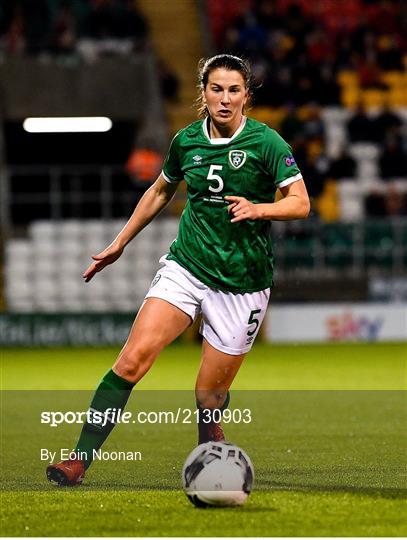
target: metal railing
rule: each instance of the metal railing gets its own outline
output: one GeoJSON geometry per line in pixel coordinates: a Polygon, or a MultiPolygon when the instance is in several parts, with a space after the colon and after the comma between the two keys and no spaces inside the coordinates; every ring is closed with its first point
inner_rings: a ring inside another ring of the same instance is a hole
{"type": "Polygon", "coordinates": [[[370,276],[378,275],[407,276],[407,218],[398,218],[375,220],[370,219],[351,223],[324,223],[317,219],[293,222],[274,222],[272,227],[276,256],[276,267],[286,276],[292,275],[334,277],[342,276],[352,278],[360,277],[366,274],[370,276]]]}

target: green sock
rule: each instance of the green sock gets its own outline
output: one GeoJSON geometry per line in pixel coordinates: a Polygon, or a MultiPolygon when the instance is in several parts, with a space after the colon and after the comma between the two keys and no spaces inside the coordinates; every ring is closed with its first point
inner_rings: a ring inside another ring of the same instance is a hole
{"type": "Polygon", "coordinates": [[[102,422],[99,415],[99,421],[95,418],[93,422],[86,422],[84,425],[75,449],[77,453],[81,452],[81,457],[87,456],[83,459],[86,470],[93,461],[93,451],[98,451],[116,424],[103,414],[109,409],[108,414],[112,415],[112,409],[123,410],[127,402],[134,385],[128,381],[117,375],[110,369],[105,375],[97,388],[89,408],[92,413],[101,413],[102,417],[102,422]]]}

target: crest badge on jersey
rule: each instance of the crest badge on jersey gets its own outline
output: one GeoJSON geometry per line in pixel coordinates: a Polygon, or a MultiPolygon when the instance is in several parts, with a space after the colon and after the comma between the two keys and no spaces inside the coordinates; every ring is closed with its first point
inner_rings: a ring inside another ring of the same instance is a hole
{"type": "Polygon", "coordinates": [[[246,160],[247,156],[246,152],[244,151],[237,150],[233,150],[229,152],[229,161],[232,166],[236,169],[238,169],[243,166],[246,160]]]}

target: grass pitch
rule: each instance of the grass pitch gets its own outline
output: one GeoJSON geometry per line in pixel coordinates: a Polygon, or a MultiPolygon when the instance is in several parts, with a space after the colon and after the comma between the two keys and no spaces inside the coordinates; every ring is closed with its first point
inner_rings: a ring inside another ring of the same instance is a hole
{"type": "MultiPolygon", "coordinates": [[[[116,349],[69,349],[6,350],[2,356],[2,510],[1,533],[7,536],[402,536],[407,534],[406,489],[406,344],[277,346],[259,344],[248,356],[233,386],[231,408],[250,408],[253,422],[225,425],[227,437],[247,450],[255,465],[255,490],[242,508],[198,510],[190,504],[180,488],[180,472],[185,457],[196,444],[196,426],[189,424],[118,426],[103,448],[107,450],[139,450],[143,460],[135,462],[104,461],[93,463],[81,488],[57,489],[47,483],[39,452],[43,447],[55,450],[75,444],[80,425],[66,425],[55,428],[40,424],[40,412],[44,410],[86,410],[93,389],[116,355],[116,349]]],[[[135,414],[140,410],[171,410],[192,407],[194,378],[199,364],[199,347],[175,345],[166,350],[132,395],[128,409],[135,414]]]]}

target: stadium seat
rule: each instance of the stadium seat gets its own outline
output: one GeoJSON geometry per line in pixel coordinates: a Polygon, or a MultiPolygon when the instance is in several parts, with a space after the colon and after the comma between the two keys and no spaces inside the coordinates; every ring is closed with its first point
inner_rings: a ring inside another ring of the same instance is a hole
{"type": "Polygon", "coordinates": [[[136,238],[132,246],[132,251],[134,251],[134,260],[139,258],[146,257],[150,257],[155,256],[157,250],[156,239],[151,239],[143,237],[139,237],[141,238],[136,238]]]}
{"type": "Polygon", "coordinates": [[[370,159],[362,159],[357,161],[357,173],[359,178],[377,178],[379,175],[379,168],[376,160],[370,159]]]}
{"type": "Polygon", "coordinates": [[[35,256],[32,261],[32,274],[35,280],[37,276],[41,276],[48,279],[55,279],[58,274],[59,266],[59,262],[58,257],[54,256],[50,257],[35,256]]]}
{"type": "Polygon", "coordinates": [[[45,239],[45,240],[49,239],[50,240],[55,238],[57,234],[57,230],[56,223],[50,220],[44,221],[46,220],[38,220],[40,221],[35,221],[30,224],[29,229],[29,236],[35,241],[39,241],[45,239]]]}
{"type": "Polygon", "coordinates": [[[137,291],[142,294],[147,292],[151,284],[151,282],[154,276],[154,273],[150,274],[142,274],[138,275],[131,285],[133,290],[137,291]]]}
{"type": "Polygon", "coordinates": [[[357,180],[353,179],[343,179],[338,182],[338,192],[340,215],[341,221],[348,222],[360,221],[364,216],[364,204],[363,197],[358,185],[357,180]]]}
{"type": "Polygon", "coordinates": [[[329,157],[335,157],[344,146],[346,142],[347,138],[345,127],[344,125],[336,122],[330,122],[326,124],[326,152],[329,157]]]}
{"type": "Polygon", "coordinates": [[[406,82],[403,73],[399,71],[390,71],[388,72],[384,72],[381,76],[381,80],[391,88],[403,88],[406,82]]]}
{"type": "Polygon", "coordinates": [[[352,87],[357,87],[359,84],[359,78],[357,72],[353,71],[343,70],[338,73],[337,77],[337,81],[340,86],[347,87],[347,88],[352,87]]]}
{"type": "Polygon", "coordinates": [[[355,160],[363,159],[370,160],[377,159],[379,155],[380,151],[379,146],[373,143],[365,142],[359,142],[353,143],[349,146],[349,152],[355,160]]]}
{"type": "Polygon", "coordinates": [[[84,236],[82,243],[82,253],[88,257],[90,261],[92,255],[96,255],[104,250],[110,242],[107,241],[105,236],[98,236],[95,235],[91,236],[84,236]]]}
{"type": "Polygon", "coordinates": [[[387,97],[387,92],[381,90],[375,89],[366,89],[361,92],[360,98],[363,104],[366,109],[371,109],[379,107],[383,107],[386,101],[387,97]]]}
{"type": "Polygon", "coordinates": [[[70,276],[67,276],[63,279],[59,279],[58,287],[59,291],[59,295],[61,299],[66,300],[71,299],[75,299],[80,300],[82,296],[84,290],[84,286],[83,282],[70,276]]]}
{"type": "Polygon", "coordinates": [[[338,195],[337,188],[337,182],[334,180],[325,180],[323,192],[315,201],[315,205],[322,220],[328,222],[337,221],[339,217],[338,195]]]}
{"type": "Polygon", "coordinates": [[[55,252],[57,252],[59,256],[62,256],[66,258],[70,257],[75,258],[82,256],[86,249],[82,240],[77,239],[76,241],[73,237],[67,238],[63,241],[58,242],[55,246],[55,252]]]}
{"type": "Polygon", "coordinates": [[[107,296],[111,294],[110,290],[106,289],[105,284],[102,280],[94,279],[87,283],[81,281],[82,294],[92,297],[98,298],[102,298],[107,296]]]}
{"type": "Polygon", "coordinates": [[[350,87],[343,87],[341,91],[341,102],[343,106],[351,108],[357,107],[356,106],[360,100],[360,91],[358,87],[352,87],[354,86],[350,87]]]}
{"type": "Polygon", "coordinates": [[[82,223],[82,234],[90,236],[94,235],[99,236],[104,236],[108,233],[111,228],[109,225],[110,222],[105,222],[102,220],[83,220],[82,223]]]}
{"type": "Polygon", "coordinates": [[[129,267],[129,276],[134,277],[140,274],[143,274],[151,276],[153,274],[159,269],[160,265],[158,257],[154,258],[139,258],[134,264],[129,267]]]}
{"type": "Polygon", "coordinates": [[[70,254],[64,253],[57,258],[56,265],[56,273],[58,277],[62,280],[71,277],[80,281],[81,281],[81,277],[86,267],[83,263],[81,257],[74,257],[70,254]]]}
{"type": "Polygon", "coordinates": [[[40,276],[36,276],[32,282],[32,286],[33,296],[36,302],[40,301],[42,299],[55,299],[59,297],[60,291],[59,283],[55,280],[50,280],[46,277],[40,276]]]}
{"type": "Polygon", "coordinates": [[[324,121],[328,125],[333,124],[340,125],[344,125],[348,120],[351,115],[350,111],[341,107],[336,107],[330,106],[332,107],[326,107],[321,111],[321,115],[324,121]]]}
{"type": "Polygon", "coordinates": [[[8,282],[15,281],[17,282],[22,281],[29,281],[33,271],[32,265],[23,260],[15,259],[17,260],[9,260],[4,268],[4,275],[6,286],[8,282]]]}
{"type": "Polygon", "coordinates": [[[282,108],[278,108],[278,109],[266,106],[259,106],[253,108],[250,112],[250,116],[258,121],[266,124],[275,129],[279,127],[282,121],[286,114],[285,110],[282,108]]]}
{"type": "Polygon", "coordinates": [[[407,193],[407,183],[406,178],[392,178],[391,181],[392,185],[401,193],[407,193]]]}
{"type": "Polygon", "coordinates": [[[384,183],[377,177],[364,176],[357,179],[358,185],[359,183],[359,188],[363,196],[365,196],[374,191],[382,192],[384,183]]]}
{"type": "Polygon", "coordinates": [[[395,88],[395,89],[390,90],[388,94],[388,101],[391,107],[397,108],[398,107],[406,107],[407,105],[407,91],[404,89],[395,88]]]}
{"type": "Polygon", "coordinates": [[[156,240],[154,253],[157,255],[157,258],[167,253],[168,253],[170,247],[172,243],[175,239],[177,235],[169,234],[165,234],[160,238],[156,240]]]}
{"type": "Polygon", "coordinates": [[[58,249],[61,244],[52,240],[46,241],[43,239],[37,242],[33,242],[33,258],[48,258],[55,257],[59,255],[58,249]]]}
{"type": "Polygon", "coordinates": [[[76,220],[72,219],[73,220],[65,220],[61,222],[57,225],[58,235],[64,240],[68,238],[71,239],[76,240],[80,238],[82,234],[83,228],[83,224],[80,220],[76,220]]]}
{"type": "Polygon", "coordinates": [[[30,281],[20,280],[16,280],[12,279],[7,281],[6,286],[6,297],[8,301],[17,300],[32,300],[33,296],[33,288],[30,281]]]}
{"type": "Polygon", "coordinates": [[[31,241],[19,239],[14,239],[8,241],[5,248],[6,256],[6,261],[19,259],[20,260],[29,260],[32,255],[32,250],[33,250],[31,241]]]}

